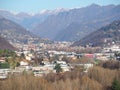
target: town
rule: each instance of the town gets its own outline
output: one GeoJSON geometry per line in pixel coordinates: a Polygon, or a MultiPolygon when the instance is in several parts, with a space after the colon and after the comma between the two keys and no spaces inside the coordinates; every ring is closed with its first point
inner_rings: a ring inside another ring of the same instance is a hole
{"type": "Polygon", "coordinates": [[[85,47],[79,46],[75,47],[71,47],[72,43],[70,42],[62,42],[46,43],[48,44],[44,43],[35,44],[30,42],[31,43],[25,44],[14,44],[14,46],[18,49],[14,52],[10,51],[14,54],[12,55],[8,55],[11,53],[7,53],[3,54],[3,52],[10,52],[8,50],[2,52],[2,50],[1,49],[0,62],[0,79],[6,79],[11,74],[16,75],[20,75],[24,72],[31,73],[35,76],[39,76],[41,77],[46,75],[50,73],[58,73],[58,72],[62,73],[66,72],[70,72],[75,69],[74,68],[78,66],[82,68],[83,69],[82,73],[87,73],[88,69],[92,67],[102,61],[117,60],[119,61],[120,59],[120,46],[115,44],[113,44],[103,48],[99,47],[93,47],[89,46],[85,47]],[[12,61],[10,63],[10,60],[14,60],[12,61]],[[17,57],[19,58],[16,58],[17,57]],[[8,64],[10,65],[7,65],[8,64]]]}

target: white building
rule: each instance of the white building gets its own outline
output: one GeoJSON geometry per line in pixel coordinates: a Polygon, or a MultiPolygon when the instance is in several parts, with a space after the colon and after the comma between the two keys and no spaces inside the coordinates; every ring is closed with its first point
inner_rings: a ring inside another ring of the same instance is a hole
{"type": "Polygon", "coordinates": [[[29,65],[28,62],[24,61],[20,61],[20,64],[21,66],[25,66],[29,65]]]}

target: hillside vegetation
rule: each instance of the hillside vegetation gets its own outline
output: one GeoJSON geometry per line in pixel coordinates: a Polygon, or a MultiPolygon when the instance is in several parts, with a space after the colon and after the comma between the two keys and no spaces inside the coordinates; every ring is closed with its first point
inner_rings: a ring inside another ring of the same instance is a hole
{"type": "Polygon", "coordinates": [[[15,50],[15,49],[9,42],[4,39],[5,38],[0,37],[0,49],[4,49],[15,50]]]}
{"type": "Polygon", "coordinates": [[[16,43],[27,43],[29,39],[34,38],[38,38],[38,37],[28,31],[26,31],[26,29],[16,23],[12,21],[7,19],[0,16],[0,35],[10,42],[14,43],[18,42],[16,43]]]}
{"type": "Polygon", "coordinates": [[[75,42],[73,45],[73,46],[77,46],[81,45],[85,46],[86,45],[90,45],[88,44],[95,46],[101,46],[105,45],[109,43],[113,43],[112,42],[116,43],[116,44],[120,42],[120,20],[116,20],[118,21],[115,21],[110,24],[105,26],[90,34],[84,38],[79,41],[75,42]]]}
{"type": "MultiPolygon", "coordinates": [[[[46,75],[48,76],[42,77],[35,77],[31,75],[28,75],[24,73],[24,75],[17,77],[10,77],[6,80],[2,81],[0,81],[0,90],[120,90],[120,86],[119,88],[120,82],[120,70],[119,68],[111,70],[110,70],[108,66],[108,69],[98,66],[93,66],[95,67],[91,68],[87,74],[84,74],[80,69],[76,69],[70,72],[63,73],[57,74],[51,74],[53,73],[46,75]],[[114,87],[117,87],[117,89],[114,89],[114,87]]],[[[120,63],[120,62],[116,62],[119,63],[120,63]]]]}

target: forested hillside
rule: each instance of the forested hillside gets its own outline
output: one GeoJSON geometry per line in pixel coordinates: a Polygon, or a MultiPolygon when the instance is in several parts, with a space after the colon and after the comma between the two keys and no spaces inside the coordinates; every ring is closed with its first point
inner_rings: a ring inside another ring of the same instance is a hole
{"type": "Polygon", "coordinates": [[[112,43],[117,43],[115,44],[120,43],[120,20],[116,20],[118,21],[115,21],[112,23],[108,25],[103,27],[92,33],[87,36],[79,41],[75,42],[73,45],[73,46],[77,46],[81,45],[85,46],[86,45],[101,46],[105,45],[109,43],[109,44],[112,43]]]}
{"type": "Polygon", "coordinates": [[[0,37],[0,49],[6,49],[15,50],[15,48],[8,42],[4,39],[5,38],[0,37]]]}

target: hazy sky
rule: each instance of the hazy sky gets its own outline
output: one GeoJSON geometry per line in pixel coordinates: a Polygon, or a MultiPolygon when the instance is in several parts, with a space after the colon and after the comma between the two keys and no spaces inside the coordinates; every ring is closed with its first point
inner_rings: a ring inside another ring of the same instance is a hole
{"type": "Polygon", "coordinates": [[[82,7],[87,6],[93,3],[95,3],[101,5],[117,4],[120,4],[120,0],[0,0],[0,9],[3,9],[15,12],[24,12],[35,13],[40,12],[40,11],[45,9],[52,10],[58,8],[69,8],[82,7]]]}

